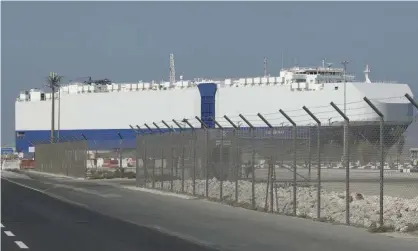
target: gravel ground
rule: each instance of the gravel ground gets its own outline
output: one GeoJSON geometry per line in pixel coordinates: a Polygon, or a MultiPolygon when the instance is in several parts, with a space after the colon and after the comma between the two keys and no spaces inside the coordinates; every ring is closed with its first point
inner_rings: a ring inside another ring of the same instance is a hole
{"type": "MultiPolygon", "coordinates": [[[[417,230],[418,226],[418,194],[414,197],[409,199],[399,197],[385,196],[384,203],[384,213],[385,225],[401,232],[417,230]]],[[[368,228],[377,223],[379,218],[379,197],[376,195],[371,195],[351,192],[350,215],[351,213],[350,221],[355,225],[363,226],[368,228]]],[[[327,189],[322,189],[321,194],[321,217],[334,222],[345,223],[345,191],[331,191],[327,189]]],[[[297,215],[303,217],[316,218],[317,204],[317,189],[314,187],[297,187],[297,215]]],[[[291,187],[279,187],[273,199],[274,211],[285,214],[291,214],[293,211],[293,188],[291,187]]],[[[251,182],[247,181],[240,181],[238,202],[243,205],[251,205],[251,182]]],[[[266,195],[266,183],[256,183],[255,188],[256,208],[264,208],[266,195]]],[[[235,197],[235,182],[223,182],[223,200],[233,200],[235,197]]],[[[209,198],[220,199],[220,182],[214,178],[209,181],[209,198]]],[[[206,180],[196,180],[196,195],[205,196],[206,180]]],[[[184,191],[189,194],[193,193],[193,184],[192,180],[184,180],[184,191]]],[[[176,179],[173,183],[173,192],[181,192],[182,182],[176,179]]],[[[170,190],[170,182],[164,182],[163,190],[170,190]]],[[[161,188],[161,182],[155,182],[155,188],[161,188]]],[[[151,187],[153,183],[147,183],[146,186],[151,187]]]]}

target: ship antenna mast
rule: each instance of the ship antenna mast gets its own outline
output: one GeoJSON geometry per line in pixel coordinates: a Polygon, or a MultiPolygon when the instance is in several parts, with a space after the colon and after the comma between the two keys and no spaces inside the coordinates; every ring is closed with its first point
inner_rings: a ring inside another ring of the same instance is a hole
{"type": "Polygon", "coordinates": [[[367,63],[366,68],[364,72],[365,76],[365,82],[367,83],[371,83],[370,79],[369,78],[369,74],[371,71],[368,64],[367,63]]]}
{"type": "Polygon", "coordinates": [[[174,86],[175,80],[175,68],[174,59],[174,55],[172,52],[170,55],[170,85],[171,87],[174,86]]]}
{"type": "Polygon", "coordinates": [[[264,77],[267,77],[267,57],[264,57],[264,77]]]}

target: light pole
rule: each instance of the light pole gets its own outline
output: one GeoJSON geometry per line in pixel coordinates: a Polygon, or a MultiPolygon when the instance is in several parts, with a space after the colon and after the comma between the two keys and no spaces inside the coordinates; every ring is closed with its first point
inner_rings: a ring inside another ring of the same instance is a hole
{"type": "Polygon", "coordinates": [[[54,143],[55,131],[55,88],[58,87],[62,78],[62,76],[60,76],[56,73],[54,72],[50,72],[50,73],[47,80],[47,85],[50,89],[51,87],[51,97],[52,101],[51,112],[51,131],[50,142],[53,143],[54,143]]]}

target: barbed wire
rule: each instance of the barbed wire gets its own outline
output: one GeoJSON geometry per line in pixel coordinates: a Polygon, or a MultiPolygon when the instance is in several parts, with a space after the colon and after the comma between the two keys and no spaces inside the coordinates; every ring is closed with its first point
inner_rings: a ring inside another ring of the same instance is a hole
{"type": "MultiPolygon", "coordinates": [[[[334,119],[343,120],[336,110],[329,106],[318,106],[315,108],[327,108],[327,110],[319,111],[315,111],[314,114],[319,120],[329,120],[334,119]]],[[[364,111],[356,113],[352,111],[358,111],[364,109],[370,110],[371,108],[366,104],[364,104],[364,101],[358,101],[354,102],[348,102],[347,105],[359,104],[362,102],[361,106],[353,107],[346,107],[346,115],[350,117],[362,115],[376,115],[373,111],[369,112],[364,111]]],[[[286,112],[292,119],[296,123],[307,123],[312,121],[312,118],[302,109],[294,109],[286,112]]],[[[281,124],[286,123],[284,124],[290,123],[282,115],[280,112],[276,112],[272,113],[268,113],[262,114],[269,121],[280,121],[277,123],[281,124]],[[281,117],[273,117],[270,115],[277,115],[281,117]]],[[[262,121],[257,114],[245,114],[244,117],[250,122],[261,123],[262,121]]],[[[228,127],[231,126],[229,122],[228,123],[224,117],[219,116],[214,119],[220,124],[228,127]]],[[[200,127],[200,122],[195,118],[192,117],[187,119],[193,127],[200,127]]],[[[229,118],[238,122],[242,123],[244,122],[241,117],[236,115],[237,116],[230,116],[229,118]]],[[[173,127],[178,127],[171,120],[167,120],[167,124],[173,127]]],[[[164,128],[166,127],[162,122],[155,123],[164,128]]],[[[183,123],[183,119],[178,119],[178,123],[183,123]]],[[[391,99],[397,98],[401,97],[391,97],[391,99]]],[[[388,98],[382,98],[387,100],[388,98]]]]}

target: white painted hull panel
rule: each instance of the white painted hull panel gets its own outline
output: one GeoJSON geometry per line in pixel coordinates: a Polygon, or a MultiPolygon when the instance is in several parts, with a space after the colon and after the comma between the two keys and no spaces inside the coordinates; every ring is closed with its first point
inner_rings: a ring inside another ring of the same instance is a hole
{"type": "MultiPolygon", "coordinates": [[[[186,89],[155,91],[150,90],[144,91],[97,93],[78,94],[62,96],[60,103],[60,130],[71,130],[128,129],[130,125],[142,125],[146,123],[151,126],[153,122],[160,122],[165,119],[172,126],[172,119],[192,118],[196,116],[201,116],[200,95],[197,88],[188,88],[186,89]]],[[[312,123],[301,108],[305,105],[326,125],[330,120],[335,121],[341,121],[340,117],[329,105],[331,101],[335,103],[343,110],[344,98],[343,83],[337,84],[325,84],[324,90],[312,91],[291,91],[289,86],[257,86],[218,88],[216,96],[216,117],[229,116],[236,122],[242,121],[238,118],[239,113],[248,116],[255,126],[265,126],[265,124],[254,115],[261,113],[275,125],[279,125],[286,121],[278,111],[282,109],[300,125],[312,123]],[[338,85],[338,90],[334,89],[338,85]]],[[[407,99],[403,97],[406,93],[412,95],[410,88],[405,84],[361,83],[347,83],[347,114],[351,121],[378,121],[378,117],[362,99],[366,96],[370,99],[384,99],[379,101],[373,100],[374,104],[383,112],[386,121],[403,123],[411,120],[413,110],[407,99]]],[[[51,100],[47,101],[16,102],[16,131],[45,130],[50,130],[51,124],[51,100]]],[[[58,118],[58,101],[57,101],[56,118],[58,118]]]]}

